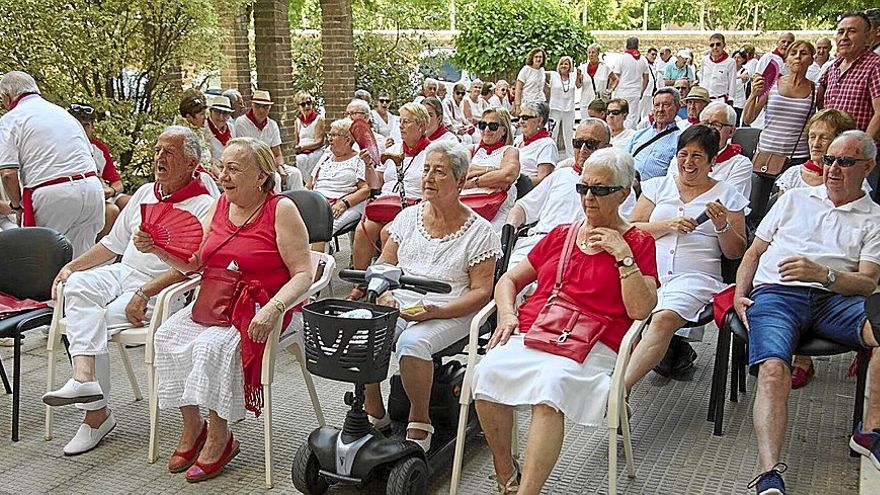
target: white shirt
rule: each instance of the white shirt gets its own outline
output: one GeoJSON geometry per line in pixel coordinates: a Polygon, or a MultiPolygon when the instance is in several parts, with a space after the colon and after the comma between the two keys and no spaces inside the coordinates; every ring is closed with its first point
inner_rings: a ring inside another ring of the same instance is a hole
{"type": "Polygon", "coordinates": [[[357,154],[347,160],[339,161],[334,161],[334,156],[328,149],[313,170],[312,175],[314,182],[313,190],[320,193],[329,199],[338,199],[356,191],[358,181],[365,181],[365,164],[357,154]]]}
{"type": "Polygon", "coordinates": [[[583,77],[581,91],[581,107],[584,107],[594,100],[602,98],[603,93],[607,88],[608,79],[612,71],[608,65],[600,61],[596,70],[595,77],[591,77],[587,71],[588,63],[582,64],[579,68],[583,77]]]}
{"type": "Polygon", "coordinates": [[[576,191],[575,186],[580,181],[580,176],[572,166],[559,168],[549,175],[525,196],[517,200],[517,204],[525,211],[525,224],[537,222],[530,232],[534,234],[545,234],[560,224],[572,223],[585,217],[580,196],[576,191]]]}
{"type": "Polygon", "coordinates": [[[771,51],[763,55],[758,62],[753,74],[763,74],[765,68],[769,65],[771,60],[775,61],[779,67],[779,76],[786,75],[788,72],[788,68],[781,57],[771,51]]]}
{"type": "MultiPolygon", "coordinates": [[[[741,154],[737,154],[725,161],[714,165],[709,173],[709,177],[718,181],[723,181],[731,185],[741,194],[746,198],[750,198],[753,165],[749,158],[741,154]]],[[[673,157],[667,172],[667,176],[679,176],[677,157],[673,157]]],[[[719,151],[719,155],[725,148],[719,151]]]]}
{"type": "Polygon", "coordinates": [[[715,98],[724,96],[728,99],[733,99],[736,92],[737,72],[735,58],[728,56],[724,61],[717,63],[711,60],[711,56],[707,55],[702,58],[702,65],[699,72],[699,76],[700,86],[706,88],[712,98],[715,98]]]}
{"type": "Polygon", "coordinates": [[[549,71],[550,79],[550,92],[549,107],[551,111],[573,112],[575,109],[576,79],[575,75],[570,73],[567,81],[563,81],[560,74],[555,71],[549,71]]]}
{"type": "Polygon", "coordinates": [[[514,106],[506,96],[503,101],[497,95],[493,95],[488,101],[490,107],[502,107],[506,109],[510,112],[513,112],[514,106]]]}
{"type": "Polygon", "coordinates": [[[514,146],[519,149],[520,173],[530,177],[538,175],[538,165],[543,164],[550,164],[555,166],[558,160],[558,151],[555,141],[550,137],[543,137],[532,142],[527,146],[524,145],[524,136],[518,136],[514,142],[514,146]]]}
{"type": "MultiPolygon", "coordinates": [[[[456,131],[463,128],[467,127],[469,124],[465,116],[463,107],[464,103],[464,97],[460,103],[456,103],[453,97],[448,97],[443,100],[444,114],[444,120],[447,126],[456,131]]],[[[399,141],[395,141],[396,144],[399,141]]]]}
{"type": "MultiPolygon", "coordinates": [[[[0,216],[0,231],[9,230],[9,229],[18,227],[16,216],[14,214],[12,215],[0,216]]],[[[8,201],[9,199],[1,182],[0,185],[0,201],[8,201]]]]}
{"type": "Polygon", "coordinates": [[[378,133],[387,138],[389,137],[393,139],[395,143],[400,142],[402,139],[400,133],[398,116],[394,115],[390,111],[386,112],[388,118],[387,121],[382,118],[376,109],[371,111],[372,120],[378,133]]]}
{"type": "Polygon", "coordinates": [[[523,86],[521,98],[521,103],[538,102],[545,102],[546,100],[544,92],[545,72],[543,67],[538,69],[528,66],[523,66],[517,76],[517,81],[523,82],[523,86]]]}
{"type": "Polygon", "coordinates": [[[778,265],[783,259],[793,256],[804,255],[814,262],[837,271],[853,273],[858,271],[858,262],[865,261],[880,265],[880,208],[866,193],[853,202],[837,207],[829,199],[824,184],[816,187],[792,189],[783,194],[761,222],[756,232],[757,237],[769,243],[768,249],[760,258],[753,285],[776,284],[822,288],[819,282],[781,281],[778,265]]]}
{"type": "MultiPolygon", "coordinates": [[[[221,156],[225,147],[213,133],[210,128],[208,123],[208,119],[206,117],[203,131],[210,147],[211,156],[213,164],[219,164],[221,156]]],[[[230,125],[227,120],[227,125],[230,132],[230,140],[238,137],[234,125],[230,125]]]]}
{"type": "MultiPolygon", "coordinates": [[[[168,270],[169,266],[154,254],[146,254],[137,250],[131,240],[132,236],[138,229],[141,223],[141,204],[154,204],[159,202],[153,191],[154,183],[147,183],[140,187],[132,197],[127,207],[123,209],[108,235],[101,239],[100,243],[112,252],[118,255],[122,255],[121,263],[126,266],[151,278],[156,278],[168,270]]],[[[175,204],[175,208],[180,208],[193,214],[202,222],[217,198],[210,195],[202,194],[185,200],[175,204]]]]}
{"type": "Polygon", "coordinates": [[[638,97],[642,95],[643,91],[643,76],[649,72],[649,66],[646,60],[643,56],[637,60],[628,53],[624,53],[618,59],[612,71],[618,74],[620,79],[615,92],[615,97],[638,97]]]}
{"type": "Polygon", "coordinates": [[[45,100],[40,95],[30,95],[21,99],[15,108],[0,117],[0,168],[18,168],[21,182],[24,187],[33,187],[53,179],[97,171],[90,144],[83,128],[75,118],[62,108],[45,100]]]}
{"type": "Polygon", "coordinates": [[[629,152],[629,146],[632,138],[636,131],[627,127],[616,136],[612,137],[611,141],[611,145],[624,151],[629,152]]]}
{"type": "Polygon", "coordinates": [[[261,131],[259,130],[246,114],[239,117],[235,120],[235,132],[238,137],[250,137],[259,140],[272,147],[279,146],[282,142],[279,128],[277,123],[272,119],[267,117],[268,121],[261,131]]]}
{"type": "MultiPolygon", "coordinates": [[[[402,167],[404,175],[403,180],[404,191],[406,198],[415,199],[421,199],[421,180],[423,172],[425,159],[427,154],[425,149],[414,157],[405,156],[402,162],[402,167]]],[[[397,168],[392,160],[388,160],[377,168],[377,171],[383,174],[384,181],[381,192],[381,196],[390,195],[399,195],[397,168]]],[[[402,143],[396,143],[387,150],[393,154],[403,154],[402,143]]]]}

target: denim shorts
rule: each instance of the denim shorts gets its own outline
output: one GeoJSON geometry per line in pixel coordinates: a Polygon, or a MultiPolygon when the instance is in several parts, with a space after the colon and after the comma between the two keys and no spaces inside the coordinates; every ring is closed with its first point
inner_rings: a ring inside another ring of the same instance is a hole
{"type": "Polygon", "coordinates": [[[746,310],[749,326],[749,363],[751,372],[756,374],[758,365],[767,360],[775,358],[791,365],[800,337],[808,333],[839,343],[856,347],[866,347],[861,335],[866,320],[864,304],[865,298],[861,296],[846,296],[825,290],[807,287],[766,284],[755,288],[750,297],[755,303],[746,310]]]}

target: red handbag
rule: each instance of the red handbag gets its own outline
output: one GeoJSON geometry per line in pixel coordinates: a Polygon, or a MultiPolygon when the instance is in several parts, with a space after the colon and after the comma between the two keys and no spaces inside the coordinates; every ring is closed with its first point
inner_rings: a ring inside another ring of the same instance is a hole
{"type": "MultiPolygon", "coordinates": [[[[377,198],[371,201],[366,205],[364,213],[367,219],[379,223],[386,224],[392,221],[402,209],[400,196],[390,195],[385,195],[377,198]]],[[[407,198],[405,201],[407,207],[417,204],[420,200],[407,198]]]]}
{"type": "Polygon", "coordinates": [[[561,291],[564,280],[564,275],[576,241],[577,234],[584,220],[571,225],[563,247],[563,251],[559,261],[554,288],[543,307],[523,339],[524,345],[546,352],[566,357],[582,363],[611,322],[610,318],[585,311],[561,291]]]}
{"type": "Polygon", "coordinates": [[[508,192],[504,191],[498,191],[491,193],[480,193],[460,196],[460,201],[486,220],[491,221],[494,219],[504,202],[506,201],[508,192]]]}

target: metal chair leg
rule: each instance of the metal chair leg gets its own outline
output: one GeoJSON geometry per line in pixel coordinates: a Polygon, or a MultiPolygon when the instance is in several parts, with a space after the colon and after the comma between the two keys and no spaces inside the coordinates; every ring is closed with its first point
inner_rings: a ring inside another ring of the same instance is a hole
{"type": "Polygon", "coordinates": [[[17,329],[14,335],[14,353],[13,376],[13,387],[12,433],[12,442],[19,442],[20,387],[21,375],[21,333],[17,329]]]}
{"type": "Polygon", "coordinates": [[[719,341],[718,348],[720,369],[715,377],[717,389],[716,406],[714,413],[714,429],[713,434],[716,436],[723,436],[723,419],[725,403],[726,389],[726,384],[730,354],[732,331],[723,325],[718,337],[719,341]]]}
{"type": "Polygon", "coordinates": [[[740,375],[739,371],[741,359],[741,349],[737,342],[736,338],[732,337],[731,347],[730,374],[730,401],[735,403],[738,402],[739,379],[740,375]]]}

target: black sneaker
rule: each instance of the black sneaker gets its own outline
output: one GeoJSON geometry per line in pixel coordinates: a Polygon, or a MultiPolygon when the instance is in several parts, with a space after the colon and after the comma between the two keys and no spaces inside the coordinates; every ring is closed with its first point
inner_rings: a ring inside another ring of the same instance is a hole
{"type": "Polygon", "coordinates": [[[696,352],[688,342],[681,337],[677,342],[677,348],[675,352],[675,358],[672,364],[672,374],[675,375],[681,374],[693,368],[697,356],[696,352]]]}
{"type": "Polygon", "coordinates": [[[749,483],[748,488],[755,488],[757,495],[785,495],[785,487],[783,479],[781,475],[787,470],[787,464],[779,462],[775,464],[769,471],[762,473],[757,476],[749,483]]]}

